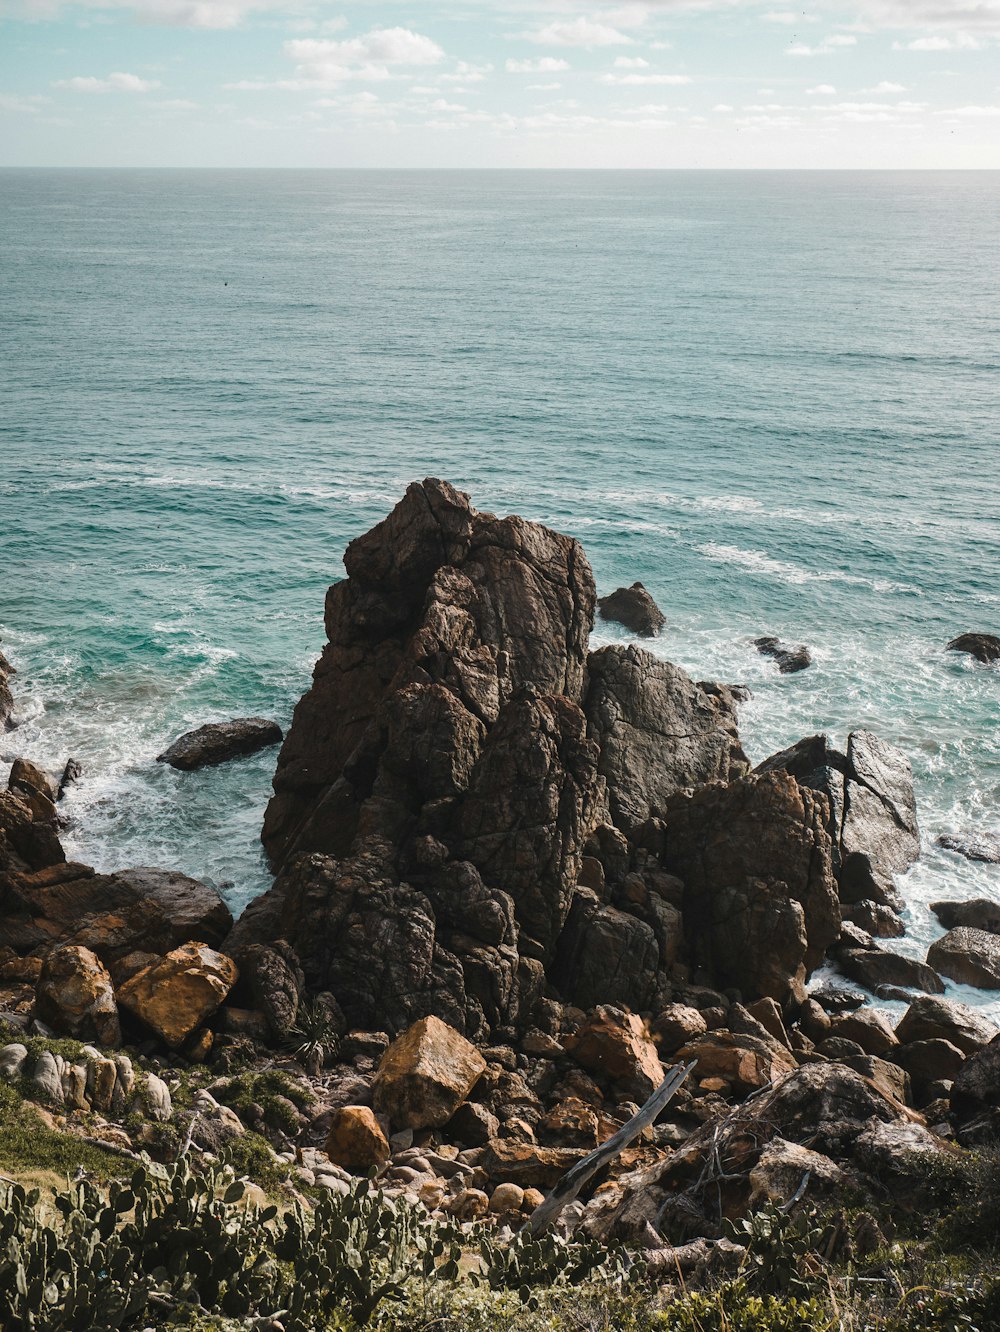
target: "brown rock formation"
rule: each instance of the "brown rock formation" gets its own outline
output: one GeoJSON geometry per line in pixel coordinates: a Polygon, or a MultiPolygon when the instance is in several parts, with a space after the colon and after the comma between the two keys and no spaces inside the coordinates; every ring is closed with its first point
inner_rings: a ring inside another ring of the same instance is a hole
{"type": "Polygon", "coordinates": [[[373,1087],[375,1111],[385,1114],[395,1129],[440,1127],[449,1121],[484,1072],[487,1064],[480,1054],[461,1034],[432,1015],[417,1022],[395,1040],[382,1057],[373,1087]]]}
{"type": "Polygon", "coordinates": [[[666,619],[651,595],[641,582],[637,582],[628,587],[620,587],[614,592],[598,600],[597,606],[602,619],[619,623],[634,633],[644,637],[655,637],[666,624],[666,619]]]}
{"type": "Polygon", "coordinates": [[[238,977],[237,968],[230,958],[202,944],[190,943],[174,950],[134,975],[119,988],[118,997],[120,1003],[154,1030],[173,1048],[178,1048],[193,1031],[222,1004],[238,977]]]}

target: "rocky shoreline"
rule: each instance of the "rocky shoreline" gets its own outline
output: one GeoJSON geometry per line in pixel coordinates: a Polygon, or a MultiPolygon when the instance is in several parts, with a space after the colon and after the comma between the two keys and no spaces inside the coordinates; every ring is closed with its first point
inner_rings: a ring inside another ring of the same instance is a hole
{"type": "MultiPolygon", "coordinates": [[[[601,1242],[627,1241],[671,1279],[725,1261],[725,1227],[769,1203],[832,1204],[847,1191],[873,1209],[920,1209],[928,1165],[1000,1139],[1000,1034],[972,1010],[944,999],[945,978],[1000,990],[1000,910],[988,902],[937,904],[946,933],[919,963],[887,945],[904,932],[896,878],[921,855],[910,763],[901,751],[859,728],[841,750],[812,735],[751,769],[738,737],[739,689],[690,677],[634,644],[588,650],[597,611],[653,637],[666,621],[640,583],[600,601],[581,545],[538,524],[481,513],[444,481],[413,483],[390,516],[346,549],[347,578],[329,588],[325,610],[328,641],[281,746],[262,836],[275,884],[234,922],[214,889],[163,867],[102,875],[67,860],[59,838],[59,782],[20,759],[0,803],[0,1077],[20,1087],[50,1126],[122,1155],[169,1162],[183,1149],[211,1157],[241,1141],[258,1143],[290,1194],[346,1193],[352,1179],[374,1170],[385,1190],[459,1223],[519,1227],[573,1165],[624,1127],[677,1063],[693,1070],[666,1110],[561,1215],[564,1229],[601,1242]],[[827,960],[863,990],[807,990],[808,978],[827,960]],[[880,997],[909,1005],[895,1028],[870,1002],[880,997]]],[[[160,758],[184,769],[278,742],[275,724],[256,718],[184,737],[160,758]]],[[[765,640],[781,671],[802,669],[804,651],[765,640]]],[[[10,670],[0,655],[0,727],[12,714],[10,670]]]]}

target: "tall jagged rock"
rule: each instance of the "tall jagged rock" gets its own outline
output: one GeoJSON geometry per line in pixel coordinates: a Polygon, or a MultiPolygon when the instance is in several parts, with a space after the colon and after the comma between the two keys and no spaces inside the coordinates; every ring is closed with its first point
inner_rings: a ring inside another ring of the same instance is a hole
{"type": "Polygon", "coordinates": [[[587,656],[595,605],[594,581],[580,545],[535,523],[478,513],[464,496],[440,480],[411,485],[393,512],[345,552],[346,579],[329,589],[326,611],[327,644],[283,742],[262,837],[278,876],[272,890],[248,908],[226,945],[236,957],[251,943],[286,939],[301,960],[307,987],[334,992],[349,1023],[396,1032],[431,1014],[471,1037],[495,1037],[525,1022],[548,977],[572,977],[565,993],[631,1002],[652,998],[676,956],[681,928],[672,907],[629,897],[599,903],[562,938],[580,886],[588,840],[614,848],[616,887],[628,873],[633,841],[675,792],[745,771],[731,699],[721,687],[695,685],[681,670],[624,645],[587,656]],[[593,955],[608,931],[623,947],[614,966],[593,955]]]}
{"type": "Polygon", "coordinates": [[[14,724],[12,718],[14,703],[13,695],[9,682],[10,676],[15,673],[14,669],[0,650],[0,733],[12,729],[14,724]]]}

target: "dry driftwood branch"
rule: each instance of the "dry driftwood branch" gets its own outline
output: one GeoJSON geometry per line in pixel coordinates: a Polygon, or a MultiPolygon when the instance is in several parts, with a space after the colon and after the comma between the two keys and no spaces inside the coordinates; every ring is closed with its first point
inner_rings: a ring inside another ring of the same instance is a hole
{"type": "Polygon", "coordinates": [[[556,1221],[564,1208],[577,1197],[582,1188],[601,1167],[613,1160],[647,1127],[651,1125],[676,1093],[696,1065],[692,1063],[672,1067],[660,1086],[638,1112],[610,1138],[570,1168],[548,1196],[533,1212],[523,1228],[532,1235],[536,1235],[556,1221]]]}

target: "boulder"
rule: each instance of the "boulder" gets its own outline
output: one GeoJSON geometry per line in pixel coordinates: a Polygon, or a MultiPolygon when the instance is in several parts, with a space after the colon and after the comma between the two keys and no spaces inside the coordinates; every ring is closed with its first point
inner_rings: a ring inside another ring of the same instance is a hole
{"type": "Polygon", "coordinates": [[[1000,661],[1000,637],[985,633],[972,632],[960,635],[949,642],[946,646],[946,650],[967,653],[983,664],[990,664],[1000,661]]]}
{"type": "Polygon", "coordinates": [[[749,1175],[750,1193],[748,1209],[753,1212],[769,1202],[783,1207],[795,1196],[804,1179],[808,1178],[808,1196],[812,1202],[837,1202],[851,1183],[849,1175],[828,1158],[799,1144],[776,1137],[767,1144],[749,1175]]]}
{"type": "Polygon", "coordinates": [[[969,1056],[954,1078],[951,1093],[951,1108],[958,1121],[966,1120],[985,1111],[1000,1108],[1000,1038],[976,1053],[969,1056]]]}
{"type": "Polygon", "coordinates": [[[118,1046],[122,1039],[115,996],[110,975],[91,950],[78,946],[66,945],[52,950],[45,958],[36,990],[36,1010],[38,1017],[56,1031],[85,1040],[95,1040],[105,1046],[118,1046]]]}
{"type": "Polygon", "coordinates": [[[354,1175],[365,1175],[372,1167],[380,1171],[390,1159],[390,1145],[373,1111],[367,1106],[344,1106],[333,1112],[325,1145],[326,1152],[332,1162],[354,1175]]]}
{"type": "Polygon", "coordinates": [[[214,766],[238,757],[252,754],[281,742],[283,737],[281,729],[275,721],[254,717],[207,724],[182,735],[157,757],[157,761],[183,771],[188,771],[207,766],[214,766]]]}
{"type": "Polygon", "coordinates": [[[792,1054],[772,1040],[767,1042],[754,1037],[716,1029],[677,1050],[675,1058],[677,1063],[696,1062],[696,1068],[693,1076],[698,1083],[708,1079],[722,1079],[739,1098],[782,1080],[796,1069],[797,1064],[792,1054]]]}
{"type": "Polygon", "coordinates": [[[903,937],[906,932],[904,923],[893,909],[881,903],[864,900],[855,904],[842,907],[842,919],[850,922],[874,938],[894,938],[903,937]]]}
{"type": "Polygon", "coordinates": [[[119,1002],[159,1034],[171,1048],[178,1048],[189,1035],[219,1008],[238,978],[237,965],[227,956],[199,943],[188,943],[176,949],[130,978],[118,991],[119,1002]]]}
{"type": "Polygon", "coordinates": [[[870,1079],[881,1093],[906,1105],[912,1105],[912,1094],[909,1074],[896,1063],[875,1056],[860,1054],[854,1054],[840,1057],[839,1062],[870,1079]]]}
{"type": "Polygon", "coordinates": [[[772,636],[765,636],[754,639],[754,645],[761,654],[769,657],[776,661],[780,674],[796,673],[812,665],[812,657],[807,645],[791,646],[772,636]]]}
{"type": "Polygon", "coordinates": [[[525,1196],[525,1190],[518,1185],[510,1183],[500,1183],[494,1190],[490,1198],[489,1211],[500,1214],[515,1212],[520,1212],[524,1204],[525,1196]]]}
{"type": "Polygon", "coordinates": [[[83,774],[83,767],[77,759],[69,758],[65,765],[58,784],[56,800],[61,801],[65,796],[69,788],[78,782],[83,774]]]}
{"type": "Polygon", "coordinates": [[[927,956],[928,963],[939,972],[960,983],[987,989],[1000,989],[1000,936],[982,930],[958,926],[930,946],[927,956]]]}
{"type": "Polygon", "coordinates": [[[896,1036],[901,1044],[941,1039],[948,1042],[966,1055],[971,1055],[990,1043],[999,1034],[996,1027],[981,1016],[976,1010],[954,1001],[932,996],[916,997],[897,1025],[896,1036]]]}
{"type": "Polygon", "coordinates": [[[545,1190],[552,1188],[572,1166],[581,1160],[586,1153],[583,1149],[548,1147],[509,1138],[493,1139],[484,1150],[481,1164],[491,1182],[516,1184],[527,1191],[534,1188],[545,1190]]]}
{"type": "MultiPolygon", "coordinates": [[[[972,861],[985,863],[1000,864],[1000,834],[976,829],[971,829],[957,834],[947,834],[938,837],[937,844],[945,849],[953,851],[972,861]]],[[[932,911],[937,908],[932,903],[932,911]]]]}
{"type": "Polygon", "coordinates": [[[707,1030],[707,1024],[703,1015],[698,1009],[678,1003],[668,1005],[657,1014],[651,1024],[652,1037],[661,1052],[671,1056],[677,1049],[704,1034],[707,1030]]]}
{"type": "Polygon", "coordinates": [[[891,1051],[891,1059],[908,1073],[914,1086],[919,1090],[938,1081],[953,1081],[966,1058],[962,1051],[948,1041],[940,1038],[912,1042],[891,1051]]]}
{"type": "Polygon", "coordinates": [[[621,624],[636,634],[645,637],[656,637],[665,625],[666,619],[647,590],[641,582],[636,582],[629,587],[622,587],[597,601],[597,609],[603,619],[621,624]]]}
{"type": "Polygon", "coordinates": [[[697,960],[707,968],[719,986],[736,986],[749,1001],[768,996],[782,1004],[787,998],[803,999],[805,980],[840,933],[840,914],[831,862],[831,846],[825,801],[784,771],[742,777],[725,785],[716,783],[672,798],[667,808],[664,867],[685,882],[684,931],[697,960]]]}
{"type": "Polygon", "coordinates": [[[462,1035],[434,1016],[429,1016],[415,1023],[392,1043],[380,1061],[373,1088],[375,1111],[386,1115],[395,1129],[440,1127],[449,1121],[487,1067],[484,1058],[462,1035]]]}
{"type": "Polygon", "coordinates": [[[602,1005],[563,1043],[566,1050],[579,1065],[596,1076],[616,1085],[620,1091],[641,1102],[646,1100],[663,1080],[664,1072],[654,1045],[645,1024],[638,1015],[602,1005]]]}
{"type": "Polygon", "coordinates": [[[51,809],[50,818],[54,816],[55,803],[58,798],[58,787],[51,777],[35,764],[20,756],[12,764],[8,780],[8,789],[30,795],[39,796],[46,802],[45,808],[51,809]]]}
{"type": "Polygon", "coordinates": [[[840,1015],[833,1019],[829,1035],[855,1041],[865,1053],[874,1056],[884,1056],[899,1044],[897,1037],[884,1015],[871,1008],[863,1008],[855,1012],[840,1015]]]}
{"type": "Polygon", "coordinates": [[[725,687],[696,685],[683,670],[635,646],[610,646],[590,654],[588,661],[588,686],[583,704],[591,734],[601,748],[597,769],[606,782],[611,813],[616,826],[633,839],[650,817],[661,817],[672,794],[716,780],[726,781],[746,773],[749,765],[740,743],[734,701],[725,687]]]}
{"type": "Polygon", "coordinates": [[[931,994],[943,994],[945,987],[938,973],[929,965],[880,948],[863,949],[848,948],[837,950],[837,963],[844,975],[875,993],[883,986],[900,987],[905,990],[915,989],[931,994]]]}
{"type": "Polygon", "coordinates": [[[937,917],[942,926],[947,930],[959,927],[965,927],[1000,935],[1000,905],[988,899],[975,899],[963,902],[942,901],[931,904],[931,910],[937,917]]]}

